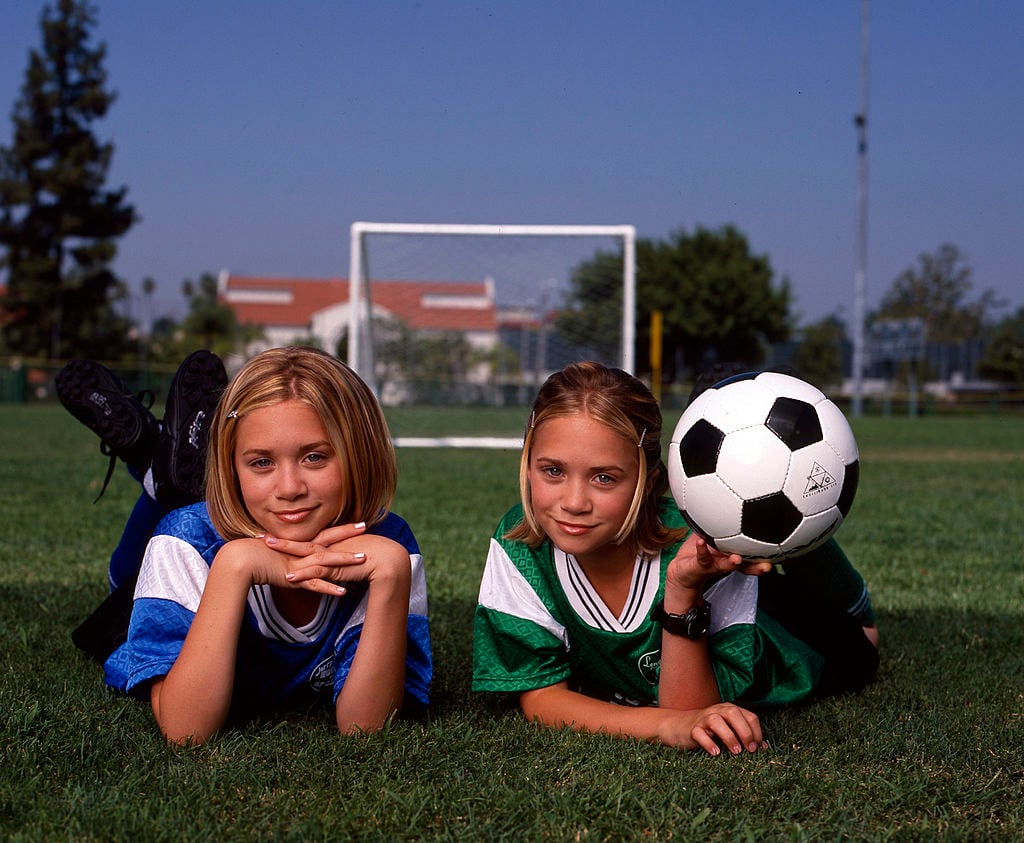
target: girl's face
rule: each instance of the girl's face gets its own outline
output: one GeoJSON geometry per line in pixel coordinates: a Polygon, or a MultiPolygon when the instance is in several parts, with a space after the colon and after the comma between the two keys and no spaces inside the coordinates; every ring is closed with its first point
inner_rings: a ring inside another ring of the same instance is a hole
{"type": "Polygon", "coordinates": [[[574,556],[586,568],[588,562],[598,563],[633,562],[636,550],[628,541],[622,545],[612,544],[630,509],[639,474],[637,447],[604,424],[587,415],[577,414],[545,420],[534,432],[528,470],[532,506],[541,528],[558,548],[574,556]]]}
{"type": "Polygon", "coordinates": [[[317,414],[306,404],[297,400],[288,400],[244,414],[238,423],[234,462],[245,506],[256,522],[271,536],[307,542],[335,521],[343,507],[344,493],[340,461],[317,414]]]}

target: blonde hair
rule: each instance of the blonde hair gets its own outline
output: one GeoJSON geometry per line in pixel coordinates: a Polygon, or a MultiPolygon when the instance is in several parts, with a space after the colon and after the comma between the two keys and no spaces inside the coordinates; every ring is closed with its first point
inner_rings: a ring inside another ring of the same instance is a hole
{"type": "Polygon", "coordinates": [[[238,422],[248,413],[289,400],[302,401],[316,413],[340,462],[344,491],[341,508],[332,524],[365,521],[370,524],[380,520],[390,507],[397,484],[397,464],[390,432],[376,398],[364,382],[344,363],[317,349],[292,347],[270,349],[249,360],[225,390],[211,424],[206,483],[206,499],[211,521],[222,537],[231,540],[264,532],[245,507],[234,462],[238,422]]]}
{"type": "Polygon", "coordinates": [[[525,519],[506,534],[506,538],[522,541],[534,548],[546,539],[532,506],[529,479],[529,468],[533,438],[537,429],[548,419],[585,413],[638,447],[639,469],[637,483],[628,513],[614,541],[620,544],[628,540],[634,543],[638,552],[652,554],[682,538],[687,531],[665,527],[659,512],[660,500],[668,490],[667,471],[661,457],[662,416],[657,403],[649,389],[639,380],[622,370],[587,361],[571,364],[547,379],[538,392],[525,433],[519,471],[520,494],[525,519]]]}

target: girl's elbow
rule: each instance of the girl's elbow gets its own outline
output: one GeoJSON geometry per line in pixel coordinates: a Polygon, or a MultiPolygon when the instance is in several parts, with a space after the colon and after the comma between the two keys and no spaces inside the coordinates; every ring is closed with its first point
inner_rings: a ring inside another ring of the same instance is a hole
{"type": "Polygon", "coordinates": [[[168,743],[178,746],[197,746],[202,744],[218,731],[221,724],[216,724],[206,729],[195,727],[195,723],[183,722],[177,722],[180,718],[173,717],[173,712],[168,710],[162,695],[163,687],[163,678],[155,681],[151,688],[151,705],[156,723],[162,735],[168,743]]]}
{"type": "Polygon", "coordinates": [[[161,717],[155,710],[157,726],[167,742],[174,745],[183,747],[188,746],[199,746],[211,737],[218,729],[214,728],[208,729],[194,728],[194,724],[173,722],[161,717]]]}
{"type": "Polygon", "coordinates": [[[383,715],[372,715],[364,717],[336,717],[336,723],[339,733],[345,736],[374,734],[380,731],[399,715],[399,707],[393,707],[383,715]]]}
{"type": "Polygon", "coordinates": [[[534,689],[520,694],[519,701],[520,709],[527,722],[545,724],[549,724],[548,708],[544,703],[546,689],[534,689]]]}
{"type": "Polygon", "coordinates": [[[361,700],[355,697],[344,698],[340,696],[335,705],[335,720],[339,733],[346,735],[372,734],[380,731],[400,715],[403,689],[395,689],[391,692],[383,692],[377,700],[361,700]]]}
{"type": "Polygon", "coordinates": [[[346,724],[339,722],[337,725],[339,733],[343,736],[350,736],[367,735],[379,732],[383,725],[366,724],[355,722],[350,722],[346,724]]]}
{"type": "Polygon", "coordinates": [[[192,747],[201,745],[214,733],[202,734],[194,732],[180,733],[161,728],[161,732],[168,743],[181,747],[192,747]]]}

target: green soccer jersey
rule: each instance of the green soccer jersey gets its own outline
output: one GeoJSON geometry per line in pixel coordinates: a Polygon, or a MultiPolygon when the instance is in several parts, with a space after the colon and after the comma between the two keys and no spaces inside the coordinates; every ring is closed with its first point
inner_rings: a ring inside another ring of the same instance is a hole
{"type": "MultiPolygon", "coordinates": [[[[679,546],[673,545],[654,558],[638,557],[634,564],[631,588],[622,613],[616,617],[601,600],[575,559],[546,542],[534,550],[522,542],[506,540],[504,534],[523,519],[522,506],[516,506],[505,515],[491,540],[475,615],[473,689],[479,691],[518,692],[545,687],[567,680],[573,688],[596,697],[625,704],[656,704],[662,629],[650,619],[650,611],[663,594],[665,573],[679,546]]],[[[823,666],[821,657],[757,608],[758,580],[735,572],[714,583],[704,594],[713,608],[708,650],[722,699],[754,705],[780,705],[803,699],[812,691],[823,666]]],[[[661,514],[669,526],[683,526],[678,510],[667,500],[661,514]]]]}

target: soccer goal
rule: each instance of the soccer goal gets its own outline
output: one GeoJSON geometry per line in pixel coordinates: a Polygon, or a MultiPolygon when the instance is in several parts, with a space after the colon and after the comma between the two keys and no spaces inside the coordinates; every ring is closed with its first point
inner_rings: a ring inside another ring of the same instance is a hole
{"type": "Polygon", "coordinates": [[[545,377],[573,360],[592,359],[634,371],[635,233],[634,226],[432,224],[355,222],[351,225],[347,361],[375,390],[385,407],[448,406],[503,407],[528,405],[545,377]]]}

